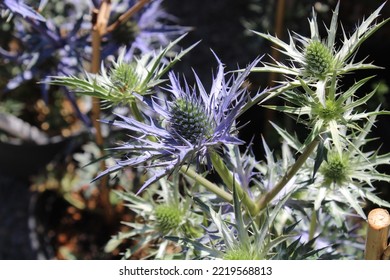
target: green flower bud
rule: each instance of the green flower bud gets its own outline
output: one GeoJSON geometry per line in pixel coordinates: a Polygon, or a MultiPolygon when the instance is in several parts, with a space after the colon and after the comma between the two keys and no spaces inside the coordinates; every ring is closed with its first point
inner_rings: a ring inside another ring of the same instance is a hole
{"type": "Polygon", "coordinates": [[[112,81],[120,91],[124,93],[127,91],[136,91],[137,87],[141,80],[136,71],[136,65],[131,63],[119,63],[113,70],[112,68],[111,77],[112,81]]]}
{"type": "Polygon", "coordinates": [[[326,122],[330,121],[331,120],[339,119],[341,118],[344,111],[342,107],[335,102],[334,100],[329,100],[329,99],[325,101],[325,108],[322,104],[318,104],[318,106],[315,110],[315,114],[321,119],[322,119],[326,122]]]}
{"type": "Polygon", "coordinates": [[[329,183],[334,183],[339,185],[344,183],[344,182],[348,180],[349,169],[348,160],[346,156],[341,156],[337,153],[331,153],[328,157],[327,161],[324,164],[322,168],[322,173],[325,179],[325,182],[329,183]]]}
{"type": "Polygon", "coordinates": [[[165,205],[158,205],[155,209],[155,214],[160,231],[164,234],[165,234],[173,230],[177,230],[181,224],[183,219],[183,215],[180,209],[175,205],[167,205],[163,204],[165,205]]]}
{"type": "Polygon", "coordinates": [[[324,44],[319,41],[311,41],[306,48],[305,53],[305,69],[308,75],[317,77],[318,78],[322,78],[331,70],[333,63],[333,56],[331,52],[324,44]]]}

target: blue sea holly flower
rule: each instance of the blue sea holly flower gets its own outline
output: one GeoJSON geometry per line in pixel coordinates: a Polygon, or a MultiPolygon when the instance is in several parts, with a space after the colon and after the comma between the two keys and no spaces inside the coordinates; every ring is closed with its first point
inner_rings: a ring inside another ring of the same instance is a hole
{"type": "MultiPolygon", "coordinates": [[[[243,84],[251,69],[261,60],[257,59],[242,72],[236,76],[232,75],[229,79],[225,79],[224,66],[218,59],[218,71],[213,80],[210,92],[206,91],[195,72],[196,86],[190,87],[184,78],[184,88],[180,83],[179,78],[172,73],[169,74],[170,86],[167,90],[171,93],[171,100],[161,100],[157,98],[139,97],[155,114],[147,117],[147,121],[141,122],[131,117],[118,115],[119,119],[109,123],[115,126],[129,131],[130,141],[112,149],[115,155],[120,158],[115,165],[102,172],[96,179],[129,166],[144,166],[149,170],[153,169],[153,174],[143,185],[139,191],[140,192],[158,179],[178,170],[181,166],[196,163],[199,168],[203,164],[209,169],[211,168],[209,159],[210,153],[218,150],[228,144],[240,144],[244,143],[237,136],[236,119],[252,100],[243,84]]],[[[263,93],[257,93],[257,97],[263,93]]]]}

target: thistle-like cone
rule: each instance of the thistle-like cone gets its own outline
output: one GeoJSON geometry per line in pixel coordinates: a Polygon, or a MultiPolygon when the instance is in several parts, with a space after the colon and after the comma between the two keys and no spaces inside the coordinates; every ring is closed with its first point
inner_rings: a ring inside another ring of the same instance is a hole
{"type": "Polygon", "coordinates": [[[340,156],[338,153],[333,153],[328,156],[328,160],[324,164],[322,168],[322,173],[327,183],[335,183],[340,185],[348,179],[348,173],[349,169],[347,157],[340,156]]]}
{"type": "Polygon", "coordinates": [[[203,139],[207,139],[212,136],[213,130],[213,123],[207,113],[204,107],[195,100],[178,99],[171,105],[170,118],[170,126],[172,130],[179,138],[183,138],[188,141],[192,144],[197,144],[203,139]]]}
{"type": "Polygon", "coordinates": [[[179,208],[175,205],[169,205],[161,204],[163,205],[158,205],[155,209],[155,214],[159,229],[164,234],[169,232],[173,230],[177,230],[182,222],[183,218],[183,214],[179,208]]]}
{"type": "Polygon", "coordinates": [[[331,70],[333,63],[333,56],[331,52],[324,44],[319,41],[311,41],[307,46],[305,52],[305,69],[308,75],[317,77],[318,78],[322,78],[331,70]]]}

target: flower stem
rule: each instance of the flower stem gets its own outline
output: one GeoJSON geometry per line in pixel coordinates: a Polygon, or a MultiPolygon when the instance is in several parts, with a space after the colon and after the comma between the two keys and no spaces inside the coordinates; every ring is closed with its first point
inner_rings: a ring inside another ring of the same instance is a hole
{"type": "Polygon", "coordinates": [[[133,115],[137,121],[142,122],[144,120],[140,111],[138,107],[134,96],[133,95],[130,101],[130,105],[131,111],[133,115]]]}
{"type": "Polygon", "coordinates": [[[309,241],[313,239],[314,237],[315,232],[317,225],[317,214],[315,209],[314,208],[311,216],[309,232],[309,241]]]}
{"type": "Polygon", "coordinates": [[[196,172],[191,168],[186,166],[181,166],[180,170],[183,174],[194,180],[221,198],[231,203],[233,199],[232,195],[228,193],[219,187],[215,184],[211,182],[196,172]]]}
{"type": "Polygon", "coordinates": [[[126,21],[130,18],[144,6],[149,2],[151,1],[149,0],[139,0],[137,3],[124,13],[113,23],[107,27],[107,32],[111,32],[117,28],[118,26],[126,21]]]}
{"type": "MultiPolygon", "coordinates": [[[[92,50],[91,73],[98,73],[101,61],[101,46],[102,36],[105,32],[107,25],[111,9],[110,1],[107,0],[102,2],[99,9],[93,11],[92,22],[92,50]]],[[[92,109],[92,113],[91,111],[93,125],[95,129],[96,143],[99,147],[101,156],[104,156],[104,139],[102,133],[101,126],[98,120],[100,117],[101,112],[99,99],[93,96],[92,109]]],[[[99,198],[101,206],[104,210],[104,216],[107,223],[111,223],[113,220],[113,210],[109,198],[110,191],[108,187],[108,178],[103,178],[100,184],[100,193],[99,198]]],[[[106,168],[104,160],[100,162],[100,169],[103,170],[106,168]]]]}
{"type": "Polygon", "coordinates": [[[235,179],[233,175],[228,168],[227,168],[222,159],[216,152],[212,152],[210,155],[211,161],[213,165],[213,166],[221,178],[230,191],[233,191],[233,186],[237,192],[238,196],[242,201],[249,211],[252,216],[255,212],[256,206],[252,200],[248,195],[242,188],[240,184],[235,179]]]}
{"type": "Polygon", "coordinates": [[[298,171],[312,153],[317,146],[319,142],[318,138],[315,138],[306,148],[300,156],[283,177],[271,190],[263,195],[259,199],[256,203],[255,213],[257,213],[264,209],[268,204],[286,185],[298,171]]]}

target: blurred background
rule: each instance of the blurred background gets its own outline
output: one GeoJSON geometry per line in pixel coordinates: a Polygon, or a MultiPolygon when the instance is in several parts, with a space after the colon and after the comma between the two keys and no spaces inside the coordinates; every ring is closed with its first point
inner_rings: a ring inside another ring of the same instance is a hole
{"type": "MultiPolygon", "coordinates": [[[[95,175],[99,167],[95,165],[84,166],[98,157],[99,150],[87,129],[89,123],[83,121],[65,92],[57,88],[51,88],[44,96],[37,79],[33,78],[19,82],[14,78],[21,73],[3,51],[0,60],[0,259],[121,259],[120,250],[130,244],[123,244],[114,252],[104,252],[103,248],[111,236],[121,229],[120,221],[132,220],[132,216],[115,196],[110,196],[109,220],[99,200],[99,189],[89,182],[95,175]],[[36,139],[51,139],[37,144],[36,139]],[[10,87],[10,81],[18,85],[10,87]]],[[[162,6],[166,12],[175,17],[179,25],[192,28],[189,34],[180,42],[180,46],[186,47],[200,40],[200,44],[175,66],[174,71],[184,74],[190,83],[194,82],[193,69],[199,75],[206,88],[210,88],[212,74],[217,64],[211,50],[213,50],[225,65],[227,70],[242,68],[259,56],[269,54],[283,61],[283,56],[273,50],[270,43],[253,34],[250,30],[275,34],[283,40],[288,41],[288,30],[309,36],[308,18],[312,15],[313,6],[318,16],[318,21],[329,25],[333,10],[337,2],[333,0],[316,1],[310,0],[197,0],[164,0],[162,6]]],[[[385,69],[345,76],[343,87],[348,87],[356,80],[371,75],[376,77],[360,92],[365,95],[380,83],[377,96],[366,105],[375,108],[380,104],[382,108],[389,110],[390,56],[390,25],[386,24],[362,45],[358,53],[358,60],[366,58],[385,69]]],[[[241,131],[241,138],[248,142],[252,141],[255,154],[260,161],[263,155],[261,140],[262,135],[271,148],[277,151],[280,145],[280,140],[269,124],[270,120],[289,130],[304,134],[303,128],[287,117],[256,105],[241,118],[241,123],[248,123],[241,131]]],[[[383,1],[371,0],[341,0],[339,18],[347,33],[353,31],[357,23],[380,6],[383,1]]],[[[48,16],[55,17],[59,25],[65,25],[64,15],[81,12],[81,7],[90,7],[89,1],[56,1],[51,1],[48,16]]],[[[16,49],[22,53],[26,46],[13,34],[20,29],[3,16],[0,31],[0,46],[7,51],[16,49]]],[[[370,143],[375,147],[381,146],[381,153],[390,152],[390,126],[387,116],[380,116],[371,137],[379,139],[370,143]]],[[[251,89],[255,90],[270,86],[280,77],[257,73],[250,76],[251,89]]],[[[129,173],[126,178],[112,185],[114,189],[133,182],[134,174],[129,173]]],[[[82,98],[76,101],[82,113],[90,110],[91,104],[82,98]]],[[[383,193],[382,197],[390,201],[389,186],[378,184],[377,188],[383,193]]],[[[382,18],[390,17],[390,7],[387,3],[382,12],[382,18]]],[[[343,29],[339,29],[338,34],[341,39],[343,29]]],[[[270,100],[274,104],[280,101],[270,100]]],[[[387,174],[390,170],[381,170],[387,174]]]]}

